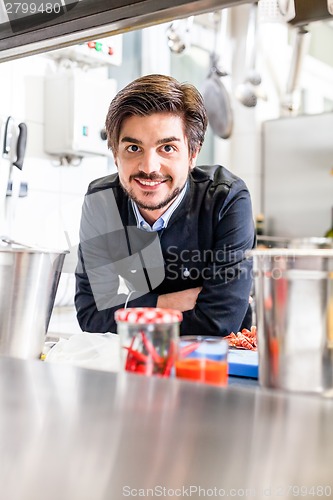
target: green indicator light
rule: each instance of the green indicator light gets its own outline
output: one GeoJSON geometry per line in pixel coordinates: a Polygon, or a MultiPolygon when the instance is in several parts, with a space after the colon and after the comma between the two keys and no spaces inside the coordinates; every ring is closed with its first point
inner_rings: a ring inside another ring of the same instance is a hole
{"type": "Polygon", "coordinates": [[[98,42],[96,42],[95,49],[97,51],[101,51],[102,49],[102,43],[98,42]]]}

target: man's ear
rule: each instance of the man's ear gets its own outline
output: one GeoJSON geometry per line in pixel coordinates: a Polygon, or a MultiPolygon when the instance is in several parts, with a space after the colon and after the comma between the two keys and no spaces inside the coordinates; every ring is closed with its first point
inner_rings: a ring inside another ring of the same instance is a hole
{"type": "Polygon", "coordinates": [[[199,148],[193,153],[192,154],[190,160],[190,170],[191,170],[195,167],[198,155],[200,151],[200,148],[199,148]]]}

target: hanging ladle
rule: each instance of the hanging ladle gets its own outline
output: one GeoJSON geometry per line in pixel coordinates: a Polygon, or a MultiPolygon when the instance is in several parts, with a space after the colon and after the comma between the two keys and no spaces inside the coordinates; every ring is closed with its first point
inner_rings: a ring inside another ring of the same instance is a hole
{"type": "Polygon", "coordinates": [[[168,27],[166,32],[167,36],[167,40],[170,51],[176,54],[181,54],[187,49],[190,44],[190,39],[191,29],[193,24],[194,16],[191,16],[184,21],[182,20],[177,20],[172,22],[168,27]]]}
{"type": "Polygon", "coordinates": [[[286,88],[285,96],[282,102],[282,109],[292,112],[296,110],[295,97],[295,92],[299,89],[300,77],[303,65],[303,62],[308,49],[310,38],[310,33],[306,26],[299,26],[297,29],[295,34],[293,48],[291,61],[286,88]]]}
{"type": "Polygon", "coordinates": [[[210,57],[210,67],[208,75],[204,82],[202,92],[209,122],[214,134],[221,138],[226,139],[230,137],[233,126],[233,118],[229,95],[220,78],[228,74],[225,70],[218,67],[219,57],[217,53],[217,43],[218,33],[221,21],[222,11],[220,13],[214,12],[214,47],[210,57]]]}
{"type": "Polygon", "coordinates": [[[247,73],[243,83],[237,86],[235,93],[237,99],[246,107],[253,107],[257,105],[258,97],[265,97],[259,90],[258,87],[261,83],[262,79],[260,74],[256,68],[258,21],[258,3],[256,2],[251,5],[246,45],[246,52],[248,60],[249,60],[247,73]]]}

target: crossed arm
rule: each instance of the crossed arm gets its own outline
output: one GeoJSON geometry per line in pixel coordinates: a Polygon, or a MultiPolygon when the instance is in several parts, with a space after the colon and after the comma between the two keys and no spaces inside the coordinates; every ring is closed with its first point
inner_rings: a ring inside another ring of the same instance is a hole
{"type": "Polygon", "coordinates": [[[181,291],[165,294],[158,297],[157,303],[157,307],[177,309],[183,312],[194,309],[199,294],[203,287],[197,287],[181,291]]]}

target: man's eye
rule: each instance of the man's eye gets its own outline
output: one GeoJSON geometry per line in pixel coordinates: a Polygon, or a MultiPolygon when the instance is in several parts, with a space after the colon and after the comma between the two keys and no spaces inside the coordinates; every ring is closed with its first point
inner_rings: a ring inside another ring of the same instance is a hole
{"type": "Polygon", "coordinates": [[[132,145],[128,146],[127,150],[130,152],[136,152],[140,151],[140,150],[139,146],[134,144],[135,145],[132,145]]]}
{"type": "Polygon", "coordinates": [[[173,146],[172,146],[168,144],[164,145],[164,151],[168,153],[171,152],[175,151],[174,150],[173,146]]]}

